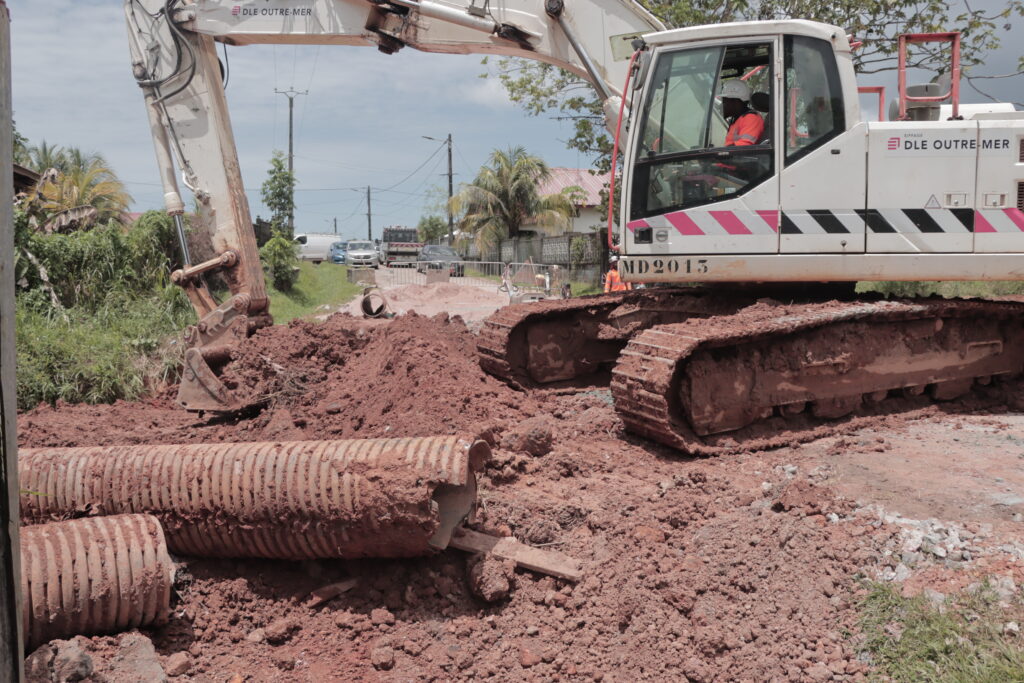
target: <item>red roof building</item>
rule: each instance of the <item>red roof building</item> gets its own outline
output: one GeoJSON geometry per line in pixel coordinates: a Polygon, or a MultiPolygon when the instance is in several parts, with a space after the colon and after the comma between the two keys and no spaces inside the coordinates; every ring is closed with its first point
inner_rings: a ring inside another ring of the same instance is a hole
{"type": "Polygon", "coordinates": [[[600,210],[602,200],[601,193],[610,181],[610,174],[596,174],[587,169],[556,167],[550,169],[550,176],[538,186],[541,195],[557,193],[568,188],[577,187],[582,191],[576,201],[577,215],[572,220],[569,232],[590,232],[602,227],[606,219],[600,210]]]}

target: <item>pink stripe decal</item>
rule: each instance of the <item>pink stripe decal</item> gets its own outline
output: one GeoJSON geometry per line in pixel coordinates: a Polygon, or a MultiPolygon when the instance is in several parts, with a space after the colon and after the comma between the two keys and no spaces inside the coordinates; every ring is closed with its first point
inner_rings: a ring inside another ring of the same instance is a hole
{"type": "Polygon", "coordinates": [[[975,210],[974,233],[993,233],[997,232],[993,226],[985,219],[982,211],[975,210]]]}
{"type": "Polygon", "coordinates": [[[627,223],[627,227],[631,232],[639,228],[645,228],[650,227],[648,223],[644,220],[638,220],[627,223]]]}
{"type": "Polygon", "coordinates": [[[1018,229],[1024,232],[1024,212],[1016,208],[1008,208],[1003,210],[1011,221],[1016,225],[1018,229]]]}
{"type": "Polygon", "coordinates": [[[710,211],[709,213],[725,230],[729,235],[748,235],[753,234],[732,211],[710,211]]]}
{"type": "Polygon", "coordinates": [[[704,231],[684,212],[677,212],[666,214],[665,217],[682,235],[692,236],[705,235],[704,231]]]}
{"type": "Polygon", "coordinates": [[[778,232],[779,211],[775,210],[760,210],[756,212],[769,226],[773,231],[778,232]]]}

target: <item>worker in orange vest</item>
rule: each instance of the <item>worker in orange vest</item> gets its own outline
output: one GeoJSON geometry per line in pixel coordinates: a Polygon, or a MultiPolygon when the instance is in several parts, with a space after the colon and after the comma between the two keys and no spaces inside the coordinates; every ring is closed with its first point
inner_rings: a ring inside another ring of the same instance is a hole
{"type": "Polygon", "coordinates": [[[758,144],[763,136],[765,127],[764,121],[759,113],[750,108],[751,91],[749,86],[746,82],[736,79],[732,79],[724,82],[721,89],[722,113],[730,124],[725,141],[725,146],[745,146],[758,144]]]}
{"type": "Polygon", "coordinates": [[[604,288],[605,293],[620,291],[627,291],[632,289],[632,284],[623,281],[618,270],[618,256],[611,256],[609,263],[609,270],[605,277],[604,288]]]}

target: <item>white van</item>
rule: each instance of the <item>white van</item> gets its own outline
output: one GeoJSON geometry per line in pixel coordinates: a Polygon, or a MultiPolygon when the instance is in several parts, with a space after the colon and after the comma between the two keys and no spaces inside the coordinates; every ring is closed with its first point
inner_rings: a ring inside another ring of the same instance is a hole
{"type": "Polygon", "coordinates": [[[295,235],[294,241],[299,247],[299,258],[302,260],[308,260],[317,263],[331,260],[331,245],[342,240],[340,236],[336,234],[309,234],[301,233],[295,235]]]}

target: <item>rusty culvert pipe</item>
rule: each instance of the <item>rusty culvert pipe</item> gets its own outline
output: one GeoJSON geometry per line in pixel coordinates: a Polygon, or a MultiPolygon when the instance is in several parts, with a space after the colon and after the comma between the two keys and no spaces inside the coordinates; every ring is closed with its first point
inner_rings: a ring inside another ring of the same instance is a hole
{"type": "Polygon", "coordinates": [[[24,449],[19,450],[19,473],[22,488],[43,495],[21,495],[22,519],[29,522],[89,510],[97,514],[150,513],[160,518],[172,553],[208,557],[258,557],[288,559],[385,557],[416,557],[447,546],[453,529],[473,511],[476,500],[475,473],[491,455],[486,442],[453,436],[392,439],[24,449]]]}
{"type": "Polygon", "coordinates": [[[385,317],[389,312],[388,303],[379,289],[375,287],[371,287],[364,290],[360,303],[360,307],[364,317],[373,318],[385,317]]]}
{"type": "Polygon", "coordinates": [[[165,622],[167,618],[174,571],[160,524],[155,517],[147,515],[115,515],[50,523],[23,528],[20,535],[21,558],[22,621],[26,644],[30,650],[55,638],[112,632],[165,622]]]}

